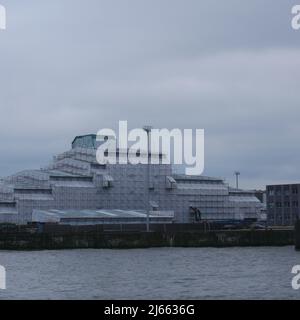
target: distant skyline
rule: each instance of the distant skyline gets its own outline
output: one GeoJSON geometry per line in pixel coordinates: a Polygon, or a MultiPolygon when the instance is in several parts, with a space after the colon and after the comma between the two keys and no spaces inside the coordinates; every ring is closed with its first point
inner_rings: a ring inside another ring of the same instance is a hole
{"type": "Polygon", "coordinates": [[[0,176],[6,176],[25,169],[39,168],[48,164],[53,155],[63,152],[71,147],[71,142],[76,135],[95,133],[103,127],[116,128],[119,120],[127,120],[132,128],[150,124],[157,128],[196,128],[205,129],[205,175],[223,177],[234,187],[235,183],[234,171],[241,171],[240,188],[263,188],[267,184],[300,182],[300,151],[298,144],[300,133],[299,83],[300,59],[300,32],[291,28],[291,9],[298,1],[282,0],[229,0],[225,1],[209,0],[204,1],[194,0],[90,0],[85,2],[74,0],[33,1],[0,0],[7,10],[7,29],[0,32],[0,176]]]}

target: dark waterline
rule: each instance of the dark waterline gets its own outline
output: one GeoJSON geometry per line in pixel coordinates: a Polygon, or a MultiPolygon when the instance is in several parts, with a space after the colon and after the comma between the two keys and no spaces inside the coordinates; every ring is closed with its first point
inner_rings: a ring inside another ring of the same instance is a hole
{"type": "Polygon", "coordinates": [[[300,290],[296,291],[292,289],[291,284],[292,277],[291,270],[293,266],[300,263],[300,252],[296,252],[293,247],[263,247],[259,248],[169,248],[126,250],[77,250],[26,252],[16,252],[0,251],[0,264],[7,269],[7,290],[0,290],[0,299],[300,299],[300,290]]]}

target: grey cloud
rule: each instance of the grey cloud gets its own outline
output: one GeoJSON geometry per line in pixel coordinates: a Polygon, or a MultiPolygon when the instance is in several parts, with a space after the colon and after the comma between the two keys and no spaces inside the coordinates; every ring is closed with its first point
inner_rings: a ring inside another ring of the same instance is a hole
{"type": "Polygon", "coordinates": [[[46,2],[34,1],[0,0],[8,9],[8,29],[0,34],[0,106],[2,115],[0,119],[1,151],[0,175],[5,175],[24,168],[45,165],[52,155],[67,149],[74,135],[98,131],[102,127],[116,127],[119,120],[128,120],[131,127],[140,126],[148,122],[158,127],[202,128],[206,129],[206,174],[223,176],[232,181],[232,172],[238,168],[242,173],[242,182],[245,187],[263,187],[265,183],[287,180],[299,179],[298,164],[300,153],[297,148],[299,134],[298,75],[300,64],[299,34],[290,28],[290,10],[295,1],[245,1],[231,0],[227,1],[137,0],[78,1],[56,0],[46,2]]]}

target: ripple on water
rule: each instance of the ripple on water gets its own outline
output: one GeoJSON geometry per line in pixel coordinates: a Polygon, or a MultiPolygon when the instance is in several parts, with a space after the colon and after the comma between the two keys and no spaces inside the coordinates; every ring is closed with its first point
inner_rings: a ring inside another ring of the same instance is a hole
{"type": "Polygon", "coordinates": [[[129,250],[77,250],[26,252],[16,252],[0,251],[0,264],[6,267],[7,273],[7,290],[0,292],[0,299],[300,299],[300,290],[296,291],[291,288],[291,270],[293,265],[300,264],[300,252],[295,252],[293,247],[262,247],[258,248],[164,248],[129,250]]]}

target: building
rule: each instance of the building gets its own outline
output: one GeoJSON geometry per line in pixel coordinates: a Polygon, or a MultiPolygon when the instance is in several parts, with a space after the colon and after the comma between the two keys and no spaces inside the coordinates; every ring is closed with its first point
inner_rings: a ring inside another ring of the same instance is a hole
{"type": "Polygon", "coordinates": [[[268,223],[271,225],[276,225],[287,226],[294,225],[296,221],[300,216],[299,206],[300,200],[300,184],[286,184],[282,185],[267,185],[267,213],[268,223]]]}
{"type": "MultiPolygon", "coordinates": [[[[253,191],[238,190],[231,188],[223,179],[203,176],[191,176],[174,174],[171,165],[161,164],[137,165],[126,164],[106,165],[97,164],[96,155],[97,144],[95,135],[78,136],[73,141],[71,150],[56,156],[48,167],[37,170],[24,171],[0,180],[0,222],[12,222],[20,224],[25,224],[32,221],[38,214],[51,215],[54,210],[62,211],[64,220],[67,214],[82,218],[82,222],[86,217],[86,213],[93,214],[98,224],[105,216],[109,219],[109,214],[99,217],[99,210],[117,210],[141,212],[148,206],[156,215],[156,219],[166,219],[165,213],[169,212],[168,217],[170,221],[170,212],[173,212],[172,221],[183,223],[196,223],[202,220],[258,220],[263,207],[253,191]],[[150,171],[150,184],[146,186],[148,167],[150,171]],[[150,201],[148,202],[148,191],[150,201]]],[[[156,156],[161,160],[163,155],[157,154],[156,156]]],[[[122,152],[129,152],[118,150],[118,155],[122,152]]]]}

